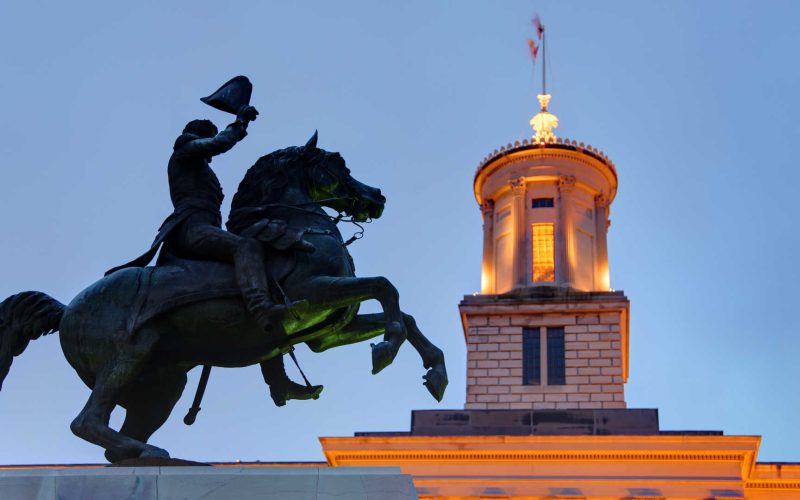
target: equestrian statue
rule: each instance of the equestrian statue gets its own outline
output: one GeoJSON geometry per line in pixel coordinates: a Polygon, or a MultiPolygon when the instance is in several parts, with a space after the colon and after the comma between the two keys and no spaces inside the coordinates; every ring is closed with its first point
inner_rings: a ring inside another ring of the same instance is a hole
{"type": "Polygon", "coordinates": [[[175,142],[167,171],[174,211],[162,225],[150,249],[141,256],[111,270],[65,305],[41,292],[21,292],[0,302],[0,389],[14,358],[23,352],[30,341],[57,331],[66,359],[91,391],[89,400],[70,426],[75,435],[104,448],[109,462],[142,457],[170,457],[167,451],[147,443],[151,435],[164,424],[184,390],[189,370],[203,365],[200,385],[185,423],[193,423],[212,366],[239,367],[259,364],[275,405],[281,406],[291,399],[318,399],[323,386],[294,383],[285,374],[283,356],[304,342],[314,353],[383,335],[382,341],[371,345],[373,375],[391,364],[405,339],[420,353],[425,369],[424,384],[438,402],[448,385],[443,353],[420,332],[413,317],[400,310],[398,290],[384,277],[358,278],[348,249],[337,226],[342,220],[359,224],[380,217],[386,201],[380,190],[353,179],[341,155],[317,148],[317,133],[303,146],[285,148],[261,157],[246,173],[234,197],[225,231],[221,226],[222,188],[210,165],[212,158],[229,150],[244,137],[259,112],[249,104],[253,86],[245,76],[237,76],[202,101],[237,118],[221,132],[208,120],[191,120],[175,142]],[[117,404],[127,410],[120,430],[109,428],[110,415],[117,404]],[[360,302],[376,299],[384,312],[358,315],[360,302]],[[339,214],[331,216],[323,206],[339,214]]]}

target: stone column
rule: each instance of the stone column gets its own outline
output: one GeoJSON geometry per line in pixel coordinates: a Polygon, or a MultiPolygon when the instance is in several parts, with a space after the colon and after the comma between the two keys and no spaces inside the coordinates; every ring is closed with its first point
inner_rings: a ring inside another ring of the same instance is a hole
{"type": "Polygon", "coordinates": [[[512,288],[525,287],[528,283],[528,271],[526,268],[527,259],[526,232],[526,181],[524,177],[520,177],[510,181],[510,185],[513,195],[512,209],[513,223],[513,237],[512,241],[514,241],[512,263],[512,288]]]}
{"type": "Polygon", "coordinates": [[[601,193],[595,197],[595,231],[596,255],[595,278],[596,288],[600,291],[606,291],[610,289],[610,278],[608,262],[607,236],[608,224],[608,210],[610,203],[607,197],[601,193]]]}
{"type": "Polygon", "coordinates": [[[494,276],[495,272],[494,249],[494,214],[495,202],[491,198],[484,201],[480,207],[483,219],[483,255],[481,277],[481,293],[486,294],[494,293],[494,276]]]}
{"type": "Polygon", "coordinates": [[[556,249],[557,253],[556,268],[556,285],[571,284],[574,271],[571,264],[570,259],[573,235],[573,220],[572,215],[573,207],[572,194],[577,179],[573,176],[560,176],[558,186],[559,194],[558,217],[556,229],[556,249]]]}

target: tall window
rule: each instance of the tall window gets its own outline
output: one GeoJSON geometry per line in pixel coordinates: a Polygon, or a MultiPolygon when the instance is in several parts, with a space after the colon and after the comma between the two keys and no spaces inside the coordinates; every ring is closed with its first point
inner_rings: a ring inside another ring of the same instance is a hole
{"type": "Polygon", "coordinates": [[[533,264],[532,277],[532,282],[551,282],[555,281],[554,250],[554,224],[550,223],[538,223],[532,225],[532,260],[533,264]]]}
{"type": "Polygon", "coordinates": [[[564,327],[550,328],[540,327],[542,328],[523,328],[523,385],[566,385],[564,331],[564,327]]]}
{"type": "Polygon", "coordinates": [[[541,385],[541,366],[540,362],[541,356],[541,349],[540,347],[541,341],[539,328],[531,329],[527,328],[523,330],[523,385],[541,385]]]}

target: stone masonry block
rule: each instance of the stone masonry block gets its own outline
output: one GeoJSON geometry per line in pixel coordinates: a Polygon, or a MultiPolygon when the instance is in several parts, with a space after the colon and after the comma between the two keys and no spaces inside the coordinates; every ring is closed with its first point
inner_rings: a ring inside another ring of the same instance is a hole
{"type": "Polygon", "coordinates": [[[502,360],[509,359],[510,357],[510,353],[506,351],[499,351],[497,352],[491,352],[487,353],[488,355],[488,359],[493,359],[502,360]]]}
{"type": "Polygon", "coordinates": [[[494,386],[488,386],[487,389],[488,389],[487,394],[505,394],[509,393],[509,387],[507,386],[503,386],[498,385],[494,386]]]}
{"type": "Polygon", "coordinates": [[[488,375],[491,377],[508,377],[509,375],[509,369],[505,368],[494,368],[488,370],[488,375]]]}
{"type": "Polygon", "coordinates": [[[600,315],[599,319],[600,323],[609,324],[619,324],[620,318],[618,313],[605,313],[600,315]]]}
{"type": "Polygon", "coordinates": [[[565,329],[565,334],[570,333],[584,333],[588,332],[588,327],[584,325],[573,325],[571,326],[566,326],[565,329]]]}
{"type": "Polygon", "coordinates": [[[511,323],[509,316],[489,316],[489,326],[509,326],[511,323]]]}
{"type": "Polygon", "coordinates": [[[592,396],[588,393],[577,393],[573,394],[568,394],[567,396],[567,400],[571,402],[588,401],[590,400],[590,396],[592,396]]]}
{"type": "Polygon", "coordinates": [[[539,402],[544,401],[544,394],[521,394],[521,401],[530,403],[535,402],[539,402]]]}
{"type": "Polygon", "coordinates": [[[565,365],[567,369],[571,368],[588,367],[589,363],[589,359],[565,359],[565,365]]]}
{"type": "Polygon", "coordinates": [[[487,407],[486,403],[468,402],[469,403],[465,404],[465,409],[470,410],[483,410],[487,408],[487,407]]]}

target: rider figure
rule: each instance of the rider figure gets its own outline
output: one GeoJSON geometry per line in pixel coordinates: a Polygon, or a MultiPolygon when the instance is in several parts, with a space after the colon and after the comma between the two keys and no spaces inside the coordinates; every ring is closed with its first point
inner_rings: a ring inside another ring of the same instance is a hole
{"type": "MultiPolygon", "coordinates": [[[[125,265],[110,270],[107,274],[122,268],[148,265],[163,242],[168,247],[167,253],[183,258],[229,262],[234,265],[236,280],[246,307],[261,328],[278,343],[285,335],[281,323],[287,311],[286,305],[274,303],[271,297],[262,241],[252,238],[247,238],[222,230],[220,210],[223,194],[219,180],[209,165],[213,157],[229,150],[247,135],[247,126],[259,114],[254,107],[247,105],[241,107],[234,122],[220,133],[210,120],[194,120],[188,123],[176,141],[168,165],[169,188],[174,211],[163,223],[151,248],[147,253],[125,265]]],[[[288,399],[306,399],[318,396],[321,386],[303,386],[292,381],[285,374],[282,355],[262,363],[262,373],[271,390],[272,399],[279,407],[288,399]]],[[[299,237],[291,248],[311,252],[314,247],[299,237]]]]}

